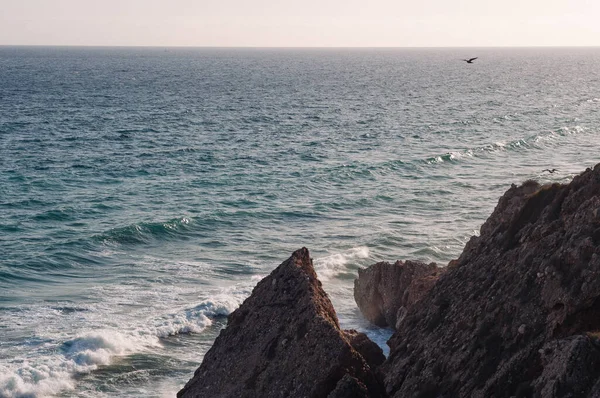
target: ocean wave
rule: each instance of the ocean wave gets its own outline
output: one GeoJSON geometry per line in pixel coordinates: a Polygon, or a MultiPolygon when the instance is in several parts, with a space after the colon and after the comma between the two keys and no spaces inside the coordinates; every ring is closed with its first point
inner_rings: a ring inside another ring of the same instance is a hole
{"type": "Polygon", "coordinates": [[[94,236],[94,239],[102,242],[106,244],[143,244],[148,243],[153,240],[162,240],[176,238],[185,238],[187,233],[191,231],[191,225],[193,222],[192,218],[183,217],[170,220],[166,222],[152,223],[141,223],[113,229],[103,234],[94,236]]]}
{"type": "Polygon", "coordinates": [[[7,366],[0,365],[0,397],[6,398],[43,397],[49,397],[54,396],[63,391],[73,390],[75,386],[68,367],[59,365],[58,367],[44,364],[39,366],[33,366],[26,363],[20,367],[12,369],[7,366]]]}
{"type": "Polygon", "coordinates": [[[447,162],[455,161],[462,156],[460,152],[451,152],[453,153],[448,153],[440,155],[436,155],[425,159],[425,163],[430,164],[442,163],[447,162]]]}
{"type": "Polygon", "coordinates": [[[127,355],[127,354],[146,351],[152,348],[160,347],[160,343],[157,336],[153,335],[147,335],[137,332],[124,333],[113,330],[104,330],[87,333],[67,341],[63,344],[62,349],[66,358],[74,363],[78,372],[84,372],[94,370],[100,365],[108,365],[113,357],[127,355]]]}
{"type": "Polygon", "coordinates": [[[457,162],[466,158],[475,157],[480,157],[502,151],[521,150],[530,146],[526,139],[520,139],[512,141],[506,143],[502,142],[498,142],[473,148],[468,148],[461,151],[450,152],[443,154],[433,156],[425,159],[423,162],[427,164],[432,164],[448,162],[457,162]]]}
{"type": "Polygon", "coordinates": [[[195,307],[171,314],[167,314],[158,321],[154,328],[154,335],[163,338],[180,334],[199,333],[211,325],[214,318],[227,316],[237,308],[241,303],[241,298],[231,295],[222,295],[209,300],[203,301],[195,307]]]}
{"type": "Polygon", "coordinates": [[[315,259],[314,261],[315,269],[321,280],[327,281],[343,274],[349,273],[353,273],[354,269],[349,268],[349,265],[355,264],[360,260],[367,259],[370,254],[368,247],[361,246],[363,247],[355,247],[340,253],[336,253],[331,255],[315,259]]]}
{"type": "Polygon", "coordinates": [[[12,364],[0,365],[0,396],[8,398],[36,397],[47,397],[54,396],[62,392],[75,389],[76,375],[88,373],[101,366],[110,364],[113,357],[125,355],[136,352],[148,351],[161,345],[157,336],[147,336],[110,330],[100,330],[80,335],[63,343],[57,350],[49,350],[62,353],[62,355],[48,355],[39,357],[34,360],[16,358],[12,360],[12,364]]]}
{"type": "MultiPolygon", "coordinates": [[[[181,334],[200,333],[212,324],[214,319],[228,315],[239,306],[242,301],[249,293],[249,286],[233,286],[230,290],[219,293],[193,307],[179,310],[148,320],[140,320],[131,326],[121,325],[119,329],[105,328],[80,333],[61,342],[56,339],[43,339],[36,342],[38,354],[35,358],[13,358],[8,363],[0,365],[0,398],[38,398],[54,396],[77,389],[77,381],[80,375],[92,373],[99,368],[114,364],[116,358],[135,354],[159,352],[163,348],[162,339],[181,334]]],[[[93,308],[78,308],[74,309],[59,307],[41,307],[44,312],[35,315],[60,318],[81,310],[92,313],[93,308]]],[[[24,317],[23,313],[19,312],[15,316],[24,317]]]]}
{"type": "Polygon", "coordinates": [[[39,221],[69,221],[75,219],[76,211],[72,208],[64,208],[62,209],[54,209],[43,212],[38,214],[33,217],[34,220],[39,221]]]}
{"type": "Polygon", "coordinates": [[[544,149],[549,143],[553,143],[565,137],[585,132],[586,128],[577,125],[575,126],[566,126],[557,130],[533,135],[520,139],[504,142],[498,142],[457,151],[448,152],[444,154],[435,155],[421,160],[421,162],[430,165],[434,164],[458,162],[468,158],[489,156],[499,152],[527,150],[533,148],[544,149]]]}
{"type": "Polygon", "coordinates": [[[582,101],[583,103],[592,104],[600,103],[600,98],[594,97],[595,98],[590,98],[582,101]]]}
{"type": "Polygon", "coordinates": [[[565,137],[567,137],[582,133],[586,131],[584,127],[577,125],[573,126],[565,126],[557,130],[539,134],[529,137],[529,141],[534,143],[543,148],[545,142],[550,142],[557,141],[565,137]]]}
{"type": "Polygon", "coordinates": [[[325,178],[334,182],[343,182],[357,180],[372,180],[375,178],[372,172],[368,166],[367,168],[364,164],[357,163],[353,164],[345,164],[333,167],[334,168],[327,169],[324,175],[325,178]]]}

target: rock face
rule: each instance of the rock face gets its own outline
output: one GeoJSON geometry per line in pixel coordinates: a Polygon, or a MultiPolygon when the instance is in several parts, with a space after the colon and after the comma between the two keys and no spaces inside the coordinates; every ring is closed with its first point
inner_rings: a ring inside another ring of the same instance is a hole
{"type": "Polygon", "coordinates": [[[541,363],[543,370],[540,376],[528,387],[530,392],[536,392],[539,397],[600,397],[600,384],[597,380],[600,374],[600,353],[597,339],[586,335],[577,335],[565,339],[555,340],[546,343],[540,351],[541,363]]]}
{"type": "Polygon", "coordinates": [[[453,262],[417,306],[412,306],[388,343],[391,349],[390,355],[382,367],[387,393],[397,397],[600,397],[600,350],[595,336],[600,329],[600,164],[593,170],[588,170],[566,185],[555,184],[542,186],[530,181],[518,187],[513,185],[499,201],[493,213],[481,228],[480,236],[471,238],[459,259],[453,262]]]}
{"type": "Polygon", "coordinates": [[[364,269],[358,270],[358,278],[354,283],[354,296],[356,303],[367,320],[381,327],[389,326],[396,328],[398,322],[403,320],[404,316],[410,308],[424,296],[432,287],[445,269],[437,267],[435,263],[428,264],[414,261],[398,261],[393,264],[381,262],[364,269]]]}
{"type": "Polygon", "coordinates": [[[359,332],[340,330],[336,314],[330,301],[317,279],[307,248],[297,251],[268,276],[258,283],[252,294],[228,319],[228,325],[220,334],[193,377],[177,395],[181,398],[196,397],[218,398],[225,397],[379,397],[384,395],[382,386],[373,368],[384,359],[380,348],[359,332]]]}

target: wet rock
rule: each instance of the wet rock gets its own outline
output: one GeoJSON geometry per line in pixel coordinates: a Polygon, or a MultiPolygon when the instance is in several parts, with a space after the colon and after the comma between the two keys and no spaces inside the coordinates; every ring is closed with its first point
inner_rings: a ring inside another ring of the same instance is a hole
{"type": "Polygon", "coordinates": [[[181,397],[328,397],[342,397],[345,392],[351,392],[356,397],[380,397],[384,395],[381,384],[369,362],[374,363],[380,361],[364,335],[353,331],[344,332],[340,329],[337,317],[330,301],[317,278],[307,248],[297,251],[255,287],[251,296],[235,311],[228,317],[228,325],[220,334],[193,377],[176,396],[181,397]],[[367,360],[358,352],[365,352],[367,360]]]}
{"type": "Polygon", "coordinates": [[[480,236],[471,238],[460,257],[454,262],[416,306],[408,308],[404,319],[389,342],[391,354],[381,368],[385,375],[386,390],[392,397],[547,397],[572,396],[585,397],[600,396],[597,367],[598,355],[594,344],[582,334],[600,332],[600,222],[596,210],[600,208],[600,164],[576,177],[568,184],[551,184],[542,186],[532,181],[510,188],[500,199],[493,213],[481,228],[480,236]]]}
{"type": "Polygon", "coordinates": [[[403,320],[408,310],[426,294],[433,286],[445,269],[438,267],[435,263],[427,264],[416,261],[398,261],[393,264],[385,262],[380,262],[358,272],[358,277],[354,283],[354,299],[365,318],[376,325],[383,327],[388,326],[395,328],[398,322],[403,320]]]}

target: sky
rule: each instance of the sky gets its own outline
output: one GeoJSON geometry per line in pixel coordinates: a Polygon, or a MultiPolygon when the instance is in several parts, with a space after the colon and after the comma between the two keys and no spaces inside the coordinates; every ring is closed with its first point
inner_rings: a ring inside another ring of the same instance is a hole
{"type": "Polygon", "coordinates": [[[0,0],[0,45],[78,45],[101,46],[194,46],[239,47],[417,47],[544,46],[600,46],[600,0],[294,0],[6,0],[0,0]]]}

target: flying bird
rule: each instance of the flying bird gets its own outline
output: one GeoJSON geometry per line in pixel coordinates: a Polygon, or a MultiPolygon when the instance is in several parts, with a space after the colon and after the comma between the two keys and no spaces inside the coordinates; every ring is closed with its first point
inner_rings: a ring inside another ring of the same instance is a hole
{"type": "Polygon", "coordinates": [[[462,60],[470,64],[473,63],[474,60],[478,58],[479,57],[476,57],[468,59],[464,59],[462,60]]]}
{"type": "Polygon", "coordinates": [[[543,172],[547,171],[552,174],[553,173],[556,171],[558,171],[558,170],[554,168],[552,169],[545,169],[541,171],[543,172]]]}

